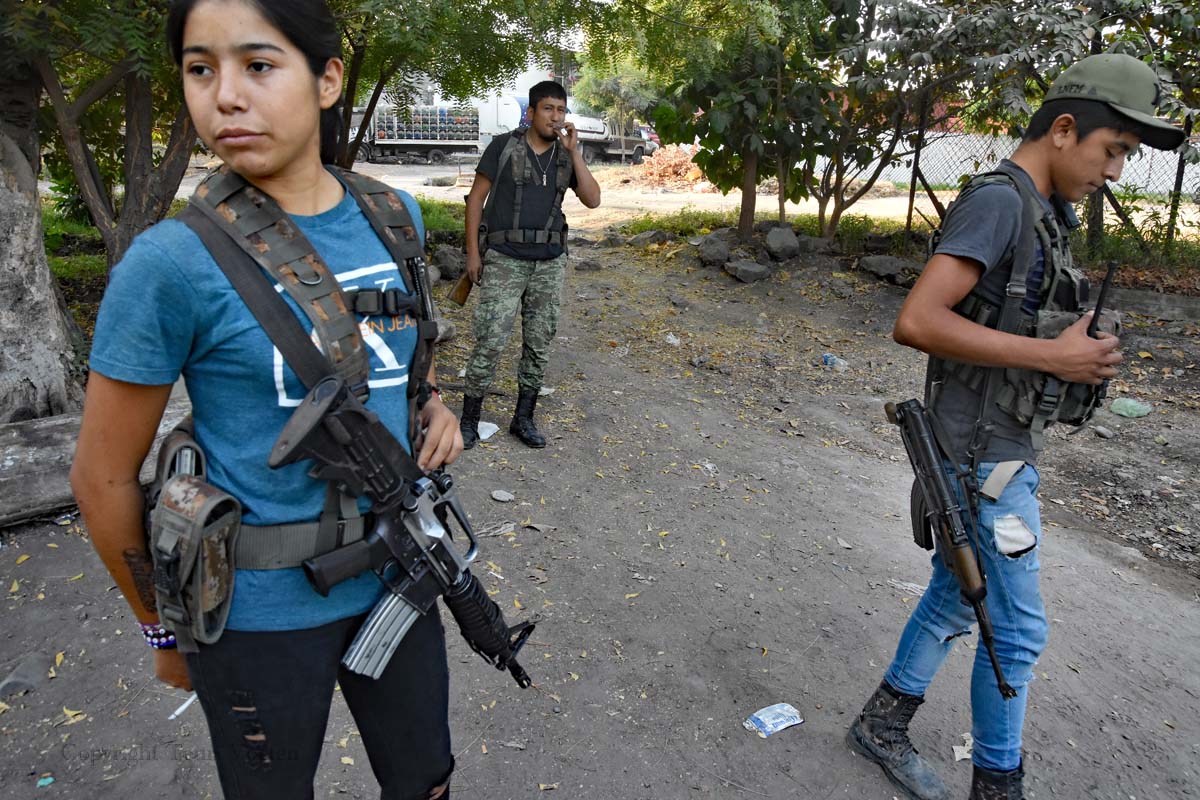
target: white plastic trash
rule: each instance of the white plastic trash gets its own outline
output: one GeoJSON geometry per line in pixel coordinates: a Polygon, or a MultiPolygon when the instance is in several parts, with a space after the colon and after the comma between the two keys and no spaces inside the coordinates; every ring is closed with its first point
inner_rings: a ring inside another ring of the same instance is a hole
{"type": "Polygon", "coordinates": [[[486,441],[498,431],[498,426],[493,423],[485,421],[480,421],[477,426],[477,430],[480,440],[486,441]]]}
{"type": "Polygon", "coordinates": [[[803,719],[796,708],[787,703],[778,703],[759,710],[747,718],[743,723],[743,727],[747,730],[758,734],[762,739],[785,729],[803,723],[803,719]]]}

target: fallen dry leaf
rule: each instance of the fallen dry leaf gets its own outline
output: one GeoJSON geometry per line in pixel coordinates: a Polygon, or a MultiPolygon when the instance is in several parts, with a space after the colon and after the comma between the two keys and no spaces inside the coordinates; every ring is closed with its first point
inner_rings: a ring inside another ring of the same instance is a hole
{"type": "Polygon", "coordinates": [[[16,565],[21,565],[32,557],[28,554],[23,554],[17,558],[15,562],[16,565]]]}

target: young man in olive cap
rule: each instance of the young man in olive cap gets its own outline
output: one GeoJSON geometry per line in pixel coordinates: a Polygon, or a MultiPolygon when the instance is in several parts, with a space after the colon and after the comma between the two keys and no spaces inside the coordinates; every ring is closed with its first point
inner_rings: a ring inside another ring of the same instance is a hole
{"type": "MultiPolygon", "coordinates": [[[[1047,637],[1047,622],[1039,587],[1040,522],[1035,463],[1046,424],[1089,414],[1092,390],[1116,374],[1119,340],[1109,332],[1090,337],[1086,280],[1072,267],[1067,240],[1069,228],[1078,224],[1069,205],[1120,177],[1127,155],[1141,144],[1173,150],[1183,142],[1183,132],[1154,116],[1161,89],[1152,68],[1126,55],[1097,55],[1081,60],[1057,77],[1013,157],[967,184],[948,214],[934,253],[901,310],[893,334],[897,342],[931,354],[925,403],[939,424],[939,447],[965,472],[966,490],[946,464],[964,510],[978,510],[968,524],[987,584],[986,607],[995,629],[995,647],[1003,674],[1017,696],[1006,700],[984,647],[977,647],[971,685],[973,752],[972,800],[1010,800],[1023,797],[1022,733],[1028,686],[1047,637]],[[1046,332],[1055,315],[1061,322],[1055,332],[1046,332]]],[[[948,797],[947,789],[927,761],[912,748],[907,726],[956,638],[967,633],[975,618],[971,607],[963,603],[956,578],[935,553],[930,584],[905,627],[893,662],[846,736],[850,748],[879,764],[892,782],[911,798],[934,800],[948,797]]]]}

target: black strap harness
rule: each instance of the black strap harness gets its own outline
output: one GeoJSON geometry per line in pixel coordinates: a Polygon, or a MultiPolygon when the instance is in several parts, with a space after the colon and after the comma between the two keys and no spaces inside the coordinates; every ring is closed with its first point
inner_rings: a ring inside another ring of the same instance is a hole
{"type": "MultiPolygon", "coordinates": [[[[344,291],[313,246],[276,203],[225,166],[209,174],[178,218],[196,233],[306,390],[332,374],[343,378],[364,402],[368,394],[369,361],[356,314],[412,315],[417,321],[418,340],[408,380],[409,440],[415,439],[419,410],[431,396],[428,378],[437,330],[422,247],[407,208],[391,188],[373,179],[331,168],[356,201],[398,267],[406,289],[344,291]],[[271,274],[308,316],[322,348],[318,350],[291,308],[266,275],[271,274]]],[[[353,498],[343,497],[331,484],[314,536],[313,552],[325,552],[362,534],[357,522],[350,537],[347,521],[359,515],[353,498]]],[[[297,526],[269,526],[260,537],[243,536],[246,546],[264,552],[276,549],[271,542],[305,536],[310,523],[297,526]]],[[[423,474],[410,455],[405,466],[414,480],[423,474]]],[[[291,566],[294,557],[273,566],[291,566]]]]}
{"type": "MultiPolygon", "coordinates": [[[[539,229],[521,229],[521,215],[526,185],[538,182],[528,157],[529,152],[525,138],[528,128],[519,128],[510,133],[498,157],[496,179],[485,202],[479,234],[480,251],[484,252],[492,245],[507,243],[565,245],[567,226],[561,208],[573,172],[573,165],[569,152],[556,144],[555,199],[545,225],[539,229]],[[506,167],[510,167],[510,175],[514,185],[513,215],[510,229],[490,232],[486,225],[496,202],[497,186],[505,174],[506,167]]],[[[546,175],[542,174],[543,186],[546,175]]]]}

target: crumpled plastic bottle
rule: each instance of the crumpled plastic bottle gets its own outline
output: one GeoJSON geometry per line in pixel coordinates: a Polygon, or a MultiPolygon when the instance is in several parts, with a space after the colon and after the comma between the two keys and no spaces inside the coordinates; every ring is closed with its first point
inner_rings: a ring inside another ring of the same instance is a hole
{"type": "Polygon", "coordinates": [[[823,366],[831,368],[839,372],[847,370],[850,367],[847,361],[831,353],[824,353],[821,357],[821,362],[823,366]]]}

